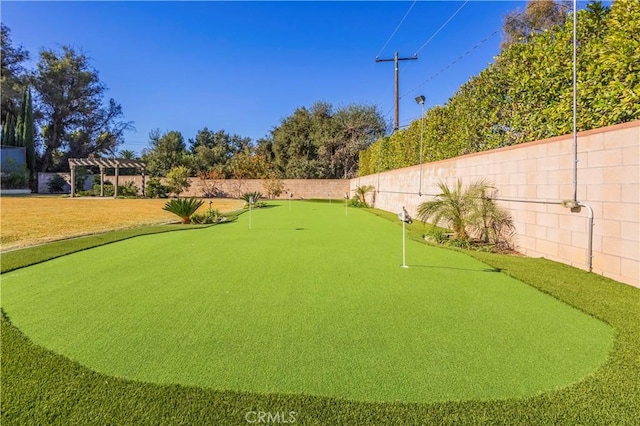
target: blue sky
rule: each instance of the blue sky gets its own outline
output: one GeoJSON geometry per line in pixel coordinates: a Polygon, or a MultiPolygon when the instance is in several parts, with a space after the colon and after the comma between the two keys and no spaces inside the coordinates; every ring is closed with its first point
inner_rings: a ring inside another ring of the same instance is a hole
{"type": "Polygon", "coordinates": [[[400,125],[405,125],[420,115],[420,108],[413,99],[420,94],[427,97],[426,107],[445,103],[463,83],[486,67],[498,53],[502,35],[498,32],[468,54],[469,50],[501,27],[504,13],[524,7],[525,1],[423,1],[416,2],[397,32],[385,48],[381,50],[411,6],[413,2],[203,2],[1,2],[2,22],[11,28],[13,43],[29,49],[34,63],[40,49],[70,45],[86,52],[108,89],[107,94],[122,105],[126,120],[135,122],[136,131],[126,133],[126,143],[119,149],[131,149],[139,153],[147,145],[149,130],[180,130],[187,140],[206,127],[257,139],[263,137],[298,107],[310,106],[317,101],[327,101],[336,107],[353,103],[376,104],[392,123],[393,117],[394,93],[394,63],[376,63],[374,57],[391,58],[396,50],[402,58],[418,52],[418,60],[400,62],[400,125]],[[465,57],[434,79],[411,91],[461,56],[465,57]],[[419,50],[457,10],[455,17],[425,46],[419,50]]]}

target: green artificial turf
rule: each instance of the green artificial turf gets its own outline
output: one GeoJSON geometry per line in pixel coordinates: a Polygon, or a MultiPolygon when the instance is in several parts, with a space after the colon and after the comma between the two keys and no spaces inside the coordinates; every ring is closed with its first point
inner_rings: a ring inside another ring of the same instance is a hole
{"type": "MultiPolygon", "coordinates": [[[[189,385],[206,388],[267,394],[302,394],[365,401],[392,401],[415,402],[524,398],[574,383],[597,370],[614,344],[611,327],[464,254],[425,245],[410,238],[407,242],[407,269],[401,269],[401,226],[357,209],[346,210],[339,204],[294,202],[252,211],[249,231],[249,213],[230,226],[144,236],[91,249],[2,275],[2,307],[12,322],[36,343],[105,375],[156,383],[189,385]]],[[[414,238],[417,231],[415,225],[409,228],[414,238]]]]}

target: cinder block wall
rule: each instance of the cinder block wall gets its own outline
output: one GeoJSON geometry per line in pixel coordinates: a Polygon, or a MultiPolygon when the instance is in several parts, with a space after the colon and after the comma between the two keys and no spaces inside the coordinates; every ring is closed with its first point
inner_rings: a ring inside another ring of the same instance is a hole
{"type": "MultiPolygon", "coordinates": [[[[373,185],[377,190],[375,207],[398,213],[403,205],[414,216],[419,205],[439,192],[436,185],[440,180],[452,186],[459,177],[466,185],[479,178],[488,178],[496,185],[498,198],[505,200],[499,202],[513,214],[518,234],[518,250],[528,256],[543,257],[587,269],[588,208],[576,214],[559,205],[560,201],[573,198],[573,136],[567,135],[455,158],[366,176],[351,180],[351,192],[359,185],[373,185]]],[[[640,120],[619,125],[578,133],[577,200],[592,207],[594,214],[593,253],[593,271],[640,288],[640,120]]]]}
{"type": "MultiPolygon", "coordinates": [[[[294,199],[330,198],[341,199],[349,190],[349,180],[327,179],[282,179],[284,191],[277,199],[288,199],[292,193],[294,199]]],[[[230,179],[216,181],[216,186],[221,194],[227,197],[238,198],[245,192],[260,192],[266,197],[265,181],[260,179],[230,179]]],[[[201,197],[203,193],[202,182],[197,178],[191,178],[191,186],[185,193],[180,195],[201,197]]]]}
{"type": "MultiPolygon", "coordinates": [[[[349,192],[349,181],[341,179],[283,179],[283,192],[277,199],[288,199],[292,193],[294,199],[330,198],[342,199],[345,193],[349,192]]],[[[235,198],[241,197],[241,193],[257,191],[266,196],[265,181],[258,179],[241,179],[217,180],[215,184],[220,196],[235,198]]],[[[70,173],[38,173],[38,192],[44,194],[49,193],[48,182],[56,174],[63,176],[68,183],[70,179],[70,173]]],[[[203,184],[199,178],[190,178],[191,186],[181,196],[203,197],[203,184]]],[[[142,175],[119,175],[119,186],[132,181],[138,188],[142,190],[142,175]]],[[[115,184],[115,176],[106,174],[105,180],[115,184]]],[[[88,176],[85,189],[89,189],[92,184],[92,178],[88,176]]],[[[70,185],[66,185],[65,190],[70,192],[70,185]]],[[[144,179],[148,184],[149,176],[144,179]]]]}

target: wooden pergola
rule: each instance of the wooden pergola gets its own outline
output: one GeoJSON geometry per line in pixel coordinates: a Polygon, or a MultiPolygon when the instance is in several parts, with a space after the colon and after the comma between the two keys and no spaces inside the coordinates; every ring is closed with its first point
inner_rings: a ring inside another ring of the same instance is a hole
{"type": "Polygon", "coordinates": [[[104,198],[104,176],[105,168],[111,168],[115,169],[114,199],[118,197],[119,169],[124,168],[140,168],[142,172],[142,196],[145,197],[145,175],[146,163],[140,160],[118,159],[81,158],[69,158],[69,163],[71,174],[71,197],[75,197],[75,171],[76,167],[97,166],[100,170],[100,196],[104,198]]]}

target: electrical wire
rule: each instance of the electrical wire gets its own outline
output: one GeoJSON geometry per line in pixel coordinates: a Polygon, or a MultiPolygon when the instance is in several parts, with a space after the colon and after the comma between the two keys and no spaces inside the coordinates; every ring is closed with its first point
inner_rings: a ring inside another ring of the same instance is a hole
{"type": "Polygon", "coordinates": [[[470,0],[466,0],[460,7],[449,18],[428,40],[415,52],[415,56],[417,56],[419,52],[431,42],[438,34],[460,11],[470,0]]]}
{"type": "Polygon", "coordinates": [[[417,1],[418,0],[414,0],[413,2],[403,17],[400,22],[390,36],[379,52],[376,56],[377,59],[380,56],[391,40],[395,35],[405,20],[412,9],[415,5],[417,1]]]}
{"type": "Polygon", "coordinates": [[[502,28],[499,28],[493,32],[468,50],[462,55],[434,74],[410,90],[401,95],[400,98],[401,98],[414,91],[421,87],[430,81],[437,77],[470,54],[476,49],[489,40],[497,34],[501,32],[502,28]]]}

